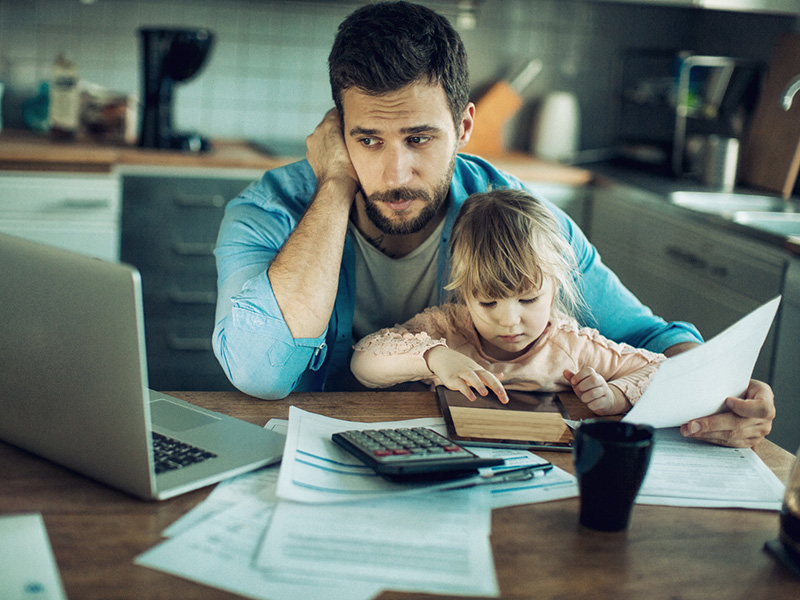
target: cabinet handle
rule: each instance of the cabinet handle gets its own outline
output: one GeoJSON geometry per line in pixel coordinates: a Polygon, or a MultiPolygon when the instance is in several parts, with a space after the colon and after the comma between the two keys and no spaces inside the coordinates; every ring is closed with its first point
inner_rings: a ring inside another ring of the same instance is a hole
{"type": "Polygon", "coordinates": [[[727,267],[723,266],[712,266],[710,271],[711,275],[718,277],[723,278],[727,277],[729,273],[727,267]]]}
{"type": "Polygon", "coordinates": [[[671,258],[693,268],[703,270],[708,268],[708,262],[701,257],[689,251],[674,246],[670,246],[665,249],[665,253],[671,258]]]}
{"type": "Polygon", "coordinates": [[[216,304],[216,292],[212,291],[189,291],[176,289],[169,292],[169,300],[178,304],[216,304]]]}
{"type": "Polygon", "coordinates": [[[221,195],[198,195],[181,194],[173,196],[173,201],[175,205],[183,207],[204,208],[222,208],[225,204],[225,198],[221,195]]]}
{"type": "Polygon", "coordinates": [[[110,208],[111,204],[109,199],[97,198],[67,198],[54,204],[53,207],[56,210],[60,209],[75,210],[95,210],[99,209],[110,208]]]}
{"type": "Polygon", "coordinates": [[[189,242],[175,241],[172,246],[175,253],[182,256],[213,256],[213,251],[216,245],[212,243],[194,242],[196,243],[189,242]]]}
{"type": "Polygon", "coordinates": [[[212,350],[212,343],[210,338],[202,337],[193,338],[191,337],[181,337],[174,334],[167,335],[167,345],[171,350],[186,351],[208,351],[212,350]]]}

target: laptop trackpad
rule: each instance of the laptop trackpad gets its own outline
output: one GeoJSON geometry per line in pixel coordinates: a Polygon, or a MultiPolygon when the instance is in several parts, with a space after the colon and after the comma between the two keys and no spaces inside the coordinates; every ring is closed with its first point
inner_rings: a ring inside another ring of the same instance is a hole
{"type": "Polygon", "coordinates": [[[204,425],[220,420],[219,419],[188,407],[176,404],[167,400],[154,400],[150,405],[152,422],[156,425],[177,432],[186,431],[204,425]]]}

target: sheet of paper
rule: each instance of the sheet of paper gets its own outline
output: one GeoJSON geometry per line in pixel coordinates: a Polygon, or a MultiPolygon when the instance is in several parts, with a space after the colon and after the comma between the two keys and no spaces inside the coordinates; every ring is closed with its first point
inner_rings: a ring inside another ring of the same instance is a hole
{"type": "Polygon", "coordinates": [[[276,503],[251,497],[232,505],[199,524],[171,538],[136,558],[134,563],[224,590],[252,598],[268,600],[366,600],[379,594],[382,586],[371,582],[345,581],[317,576],[307,577],[301,572],[285,573],[265,572],[254,565],[254,558],[275,509],[276,503]]]}
{"type": "Polygon", "coordinates": [[[755,364],[780,302],[779,296],[754,311],[706,343],[662,362],[645,392],[623,419],[628,422],[651,425],[655,427],[675,427],[693,419],[720,412],[727,397],[740,397],[747,388],[755,364]]]}
{"type": "MultiPolygon", "coordinates": [[[[290,410],[289,425],[286,444],[280,470],[277,493],[280,498],[302,502],[339,502],[418,493],[455,487],[462,484],[456,481],[418,484],[390,482],[379,476],[370,468],[331,441],[331,436],[334,432],[352,429],[425,426],[446,435],[445,427],[442,418],[433,418],[377,423],[360,423],[335,419],[308,412],[293,406],[290,410]]],[[[494,484],[498,506],[518,504],[569,497],[577,494],[573,476],[555,469],[545,476],[536,476],[535,485],[494,484]],[[503,499],[500,493],[503,489],[508,490],[503,499]]],[[[542,460],[529,452],[470,448],[481,456],[503,454],[509,466],[528,462],[534,465],[542,460]]]]}
{"type": "Polygon", "coordinates": [[[448,491],[334,504],[306,504],[280,501],[257,558],[257,565],[271,573],[302,573],[354,582],[373,582],[387,589],[431,593],[497,596],[498,591],[490,542],[491,514],[486,496],[473,489],[448,491]]]}
{"type": "Polygon", "coordinates": [[[176,521],[163,532],[164,537],[174,537],[202,523],[210,518],[245,499],[250,499],[268,502],[278,501],[275,492],[279,471],[279,465],[272,465],[220,482],[206,499],[176,521]]]}
{"type": "Polygon", "coordinates": [[[636,502],[642,504],[701,507],[731,507],[774,510],[780,510],[785,489],[782,483],[750,448],[727,448],[683,437],[677,428],[658,429],[651,463],[636,502]]]}
{"type": "Polygon", "coordinates": [[[38,513],[0,516],[0,544],[3,550],[0,554],[0,598],[13,599],[67,600],[42,516],[38,513]]]}

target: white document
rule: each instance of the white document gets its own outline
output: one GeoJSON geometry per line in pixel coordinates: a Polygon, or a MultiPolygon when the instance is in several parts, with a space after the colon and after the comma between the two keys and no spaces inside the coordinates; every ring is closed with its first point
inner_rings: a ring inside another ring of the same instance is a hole
{"type": "Polygon", "coordinates": [[[204,501],[188,512],[167,528],[162,534],[166,537],[173,537],[201,524],[221,512],[246,500],[253,500],[265,502],[277,502],[275,493],[280,465],[270,465],[220,482],[204,501]]]}
{"type": "Polygon", "coordinates": [[[279,502],[256,563],[270,573],[302,573],[349,582],[370,582],[392,590],[462,595],[495,596],[499,595],[490,543],[491,513],[486,495],[475,488],[342,503],[316,504],[279,502]]]}
{"type": "Polygon", "coordinates": [[[727,397],[741,397],[748,385],[757,359],[777,310],[780,300],[780,296],[760,307],[709,341],[688,351],[674,356],[662,362],[645,392],[623,419],[627,422],[650,425],[654,427],[676,427],[691,420],[720,412],[727,397]]]}
{"type": "Polygon", "coordinates": [[[750,448],[729,448],[683,437],[677,428],[657,429],[654,449],[649,468],[636,502],[642,504],[649,504],[692,507],[743,508],[777,510],[781,508],[785,487],[773,473],[750,448]]]}
{"type": "MultiPolygon", "coordinates": [[[[301,502],[317,503],[350,501],[418,493],[452,488],[464,485],[464,480],[428,483],[397,483],[386,480],[331,440],[332,433],[345,430],[396,427],[429,427],[445,435],[446,431],[442,418],[430,418],[378,423],[361,423],[335,419],[308,412],[293,406],[290,410],[288,434],[280,469],[277,494],[280,498],[301,502]]],[[[577,495],[574,477],[556,467],[547,474],[540,474],[528,482],[488,484],[492,488],[497,507],[571,497],[577,495]]],[[[544,461],[529,452],[470,448],[477,454],[483,456],[503,454],[509,465],[518,466],[524,463],[535,464],[544,461]]]]}
{"type": "Polygon", "coordinates": [[[0,556],[0,598],[7,599],[67,600],[41,513],[30,514],[12,515],[0,517],[0,545],[4,549],[0,556]]]}
{"type": "Polygon", "coordinates": [[[345,581],[317,576],[307,577],[301,572],[286,573],[266,572],[255,567],[254,560],[259,544],[273,516],[275,503],[255,498],[247,498],[221,511],[212,517],[153,548],[135,559],[134,563],[251,598],[269,600],[367,600],[379,594],[382,586],[369,582],[345,581]]]}
{"type": "MultiPolygon", "coordinates": [[[[265,501],[278,501],[275,492],[279,470],[279,465],[272,465],[231,478],[224,480],[218,484],[205,500],[176,521],[163,532],[164,537],[173,537],[199,524],[225,509],[246,499],[254,498],[265,501]]],[[[265,429],[276,431],[286,436],[289,421],[282,419],[270,419],[265,426],[265,429]]]]}

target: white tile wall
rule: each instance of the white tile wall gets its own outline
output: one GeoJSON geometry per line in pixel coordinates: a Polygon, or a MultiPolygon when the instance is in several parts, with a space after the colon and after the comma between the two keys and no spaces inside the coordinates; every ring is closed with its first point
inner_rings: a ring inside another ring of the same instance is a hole
{"type": "MultiPolygon", "coordinates": [[[[21,125],[21,101],[35,94],[40,81],[48,79],[51,62],[62,51],[79,64],[81,77],[118,91],[140,93],[139,39],[136,29],[142,26],[208,27],[216,34],[216,43],[205,69],[193,80],[177,87],[175,117],[177,129],[195,130],[210,137],[270,138],[299,141],[305,138],[332,104],[327,78],[327,55],[339,22],[361,2],[336,0],[96,0],[89,4],[77,0],[0,0],[0,78],[7,85],[3,111],[6,126],[21,125]]],[[[461,31],[468,49],[472,80],[475,87],[522,67],[528,59],[539,57],[546,67],[525,93],[528,105],[511,126],[510,139],[516,147],[525,147],[532,105],[548,90],[563,89],[575,92],[580,99],[583,122],[582,146],[590,148],[610,143],[614,136],[615,93],[613,72],[617,51],[627,46],[686,47],[711,46],[714,51],[767,57],[776,31],[790,27],[794,21],[786,17],[742,16],[694,10],[595,3],[579,0],[481,0],[476,29],[461,31]],[[747,49],[732,47],[739,40],[749,40],[747,49]]],[[[441,10],[455,22],[455,0],[421,0],[441,10]]]]}

